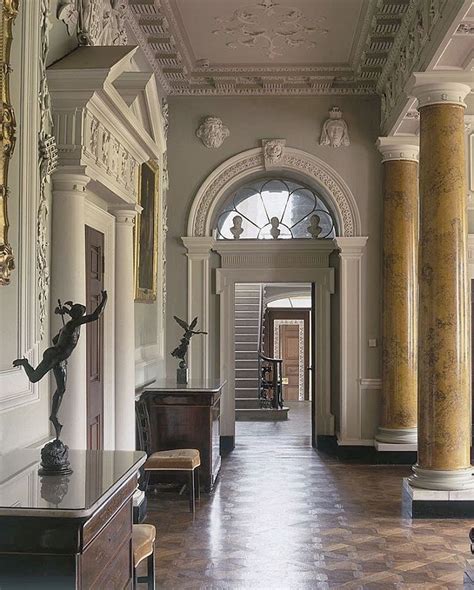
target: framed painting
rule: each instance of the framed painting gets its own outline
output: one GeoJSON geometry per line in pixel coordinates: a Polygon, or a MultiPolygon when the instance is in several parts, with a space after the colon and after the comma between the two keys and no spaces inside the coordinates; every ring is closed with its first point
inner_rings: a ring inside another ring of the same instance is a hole
{"type": "Polygon", "coordinates": [[[135,300],[142,302],[152,302],[156,300],[157,290],[158,238],[159,204],[159,168],[154,160],[141,164],[139,178],[138,203],[142,208],[142,212],[137,217],[135,228],[135,300]]]}

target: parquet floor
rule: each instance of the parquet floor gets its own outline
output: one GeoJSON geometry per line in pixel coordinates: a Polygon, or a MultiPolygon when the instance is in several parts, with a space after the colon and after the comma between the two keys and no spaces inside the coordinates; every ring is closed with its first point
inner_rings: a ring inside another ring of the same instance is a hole
{"type": "Polygon", "coordinates": [[[212,496],[203,495],[194,520],[188,510],[186,495],[166,494],[149,499],[148,521],[157,526],[157,588],[169,590],[282,590],[335,589],[367,590],[384,589],[463,589],[463,574],[469,554],[468,532],[472,524],[469,520],[421,520],[413,522],[402,518],[400,499],[401,479],[411,471],[406,467],[345,464],[316,452],[310,446],[308,413],[303,404],[292,409],[290,421],[283,423],[237,423],[237,448],[224,460],[218,484],[212,496]]]}

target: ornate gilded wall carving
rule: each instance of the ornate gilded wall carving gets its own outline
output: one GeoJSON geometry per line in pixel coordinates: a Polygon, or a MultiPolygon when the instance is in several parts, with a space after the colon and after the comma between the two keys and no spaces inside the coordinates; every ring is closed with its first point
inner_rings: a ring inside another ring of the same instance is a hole
{"type": "Polygon", "coordinates": [[[16,124],[14,111],[10,96],[10,54],[13,35],[13,25],[18,12],[18,0],[2,0],[2,11],[0,17],[0,41],[1,63],[0,73],[1,79],[0,89],[2,105],[1,114],[1,132],[2,144],[0,168],[0,285],[9,285],[11,278],[11,274],[15,267],[13,251],[8,239],[8,231],[9,227],[7,203],[9,194],[8,187],[8,173],[9,163],[14,151],[16,138],[16,124]]]}

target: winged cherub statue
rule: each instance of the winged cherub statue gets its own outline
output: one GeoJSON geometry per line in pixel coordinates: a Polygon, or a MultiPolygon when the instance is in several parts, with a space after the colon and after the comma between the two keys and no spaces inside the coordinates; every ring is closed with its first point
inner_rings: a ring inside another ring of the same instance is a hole
{"type": "MultiPolygon", "coordinates": [[[[189,325],[187,323],[176,316],[173,316],[178,325],[183,328],[185,332],[180,341],[180,344],[170,353],[173,357],[180,359],[178,372],[180,370],[186,371],[187,369],[186,357],[192,335],[203,334],[207,334],[207,332],[194,330],[198,321],[198,317],[195,317],[189,325]]],[[[177,382],[186,382],[180,380],[177,382]]]]}

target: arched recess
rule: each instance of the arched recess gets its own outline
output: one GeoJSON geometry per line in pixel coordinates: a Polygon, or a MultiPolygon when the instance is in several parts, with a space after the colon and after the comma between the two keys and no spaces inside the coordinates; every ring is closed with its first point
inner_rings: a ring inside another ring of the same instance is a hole
{"type": "Polygon", "coordinates": [[[213,222],[221,204],[233,187],[239,185],[247,179],[266,172],[270,173],[289,174],[301,180],[311,187],[320,191],[336,218],[339,236],[352,237],[361,235],[361,221],[357,204],[351,191],[341,176],[325,162],[311,154],[295,148],[284,148],[278,162],[269,163],[263,148],[256,148],[244,151],[225,161],[210,174],[199,189],[193,202],[188,223],[188,237],[212,237],[213,222]]]}
{"type": "MultiPolygon", "coordinates": [[[[321,298],[329,297],[334,292],[329,265],[329,252],[337,248],[340,256],[338,289],[339,307],[339,340],[341,344],[339,353],[338,376],[339,418],[336,431],[330,408],[330,385],[329,372],[325,377],[325,390],[322,399],[325,416],[321,415],[324,422],[318,430],[321,435],[337,434],[339,445],[370,444],[363,440],[361,414],[362,374],[365,334],[363,322],[363,290],[365,286],[363,255],[367,238],[361,235],[361,219],[355,198],[343,178],[325,162],[313,155],[298,149],[284,146],[284,140],[270,140],[280,142],[281,150],[277,157],[267,152],[265,139],[261,147],[247,150],[227,160],[216,168],[205,180],[195,196],[188,220],[187,236],[181,238],[187,250],[188,264],[188,319],[198,316],[201,329],[209,332],[210,270],[210,253],[214,250],[221,254],[221,267],[217,272],[217,292],[221,297],[221,377],[229,381],[224,390],[223,411],[221,415],[221,436],[233,438],[235,425],[231,355],[223,354],[224,334],[231,334],[232,296],[227,277],[235,274],[238,278],[229,282],[242,281],[243,272],[255,267],[255,277],[262,277],[262,268],[266,273],[266,282],[278,281],[285,269],[310,269],[316,276],[312,279],[295,274],[294,282],[309,280],[320,284],[321,298]],[[231,191],[249,179],[274,173],[291,177],[304,183],[318,192],[323,198],[335,217],[338,237],[334,240],[263,240],[220,240],[214,239],[214,225],[218,212],[231,191]],[[274,275],[265,271],[274,268],[274,275]]],[[[192,342],[189,358],[190,373],[193,380],[209,379],[209,336],[192,342]]],[[[326,324],[326,333],[331,327],[326,324]]]]}

